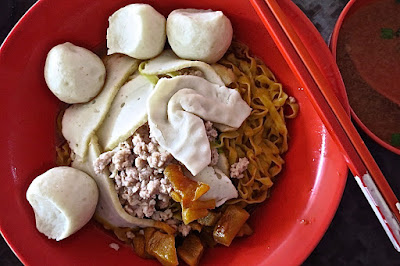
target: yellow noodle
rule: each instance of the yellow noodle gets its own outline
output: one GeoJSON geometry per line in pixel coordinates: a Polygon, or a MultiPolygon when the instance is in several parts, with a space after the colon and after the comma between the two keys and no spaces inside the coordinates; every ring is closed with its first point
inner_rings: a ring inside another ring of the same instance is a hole
{"type": "Polygon", "coordinates": [[[258,60],[250,55],[247,47],[234,43],[229,51],[219,63],[231,69],[237,77],[237,81],[229,85],[232,88],[236,89],[253,110],[250,115],[238,130],[221,134],[218,142],[215,146],[219,148],[223,147],[230,165],[238,162],[239,158],[245,157],[250,161],[243,178],[237,180],[237,186],[239,193],[239,198],[229,202],[232,203],[243,202],[249,204],[263,202],[269,195],[269,190],[273,184],[273,179],[281,172],[284,161],[281,156],[288,148],[288,132],[285,119],[297,117],[298,109],[298,104],[283,91],[282,83],[278,83],[274,75],[262,61],[258,60]],[[286,109],[292,110],[289,114],[285,114],[286,109]]]}
{"type": "Polygon", "coordinates": [[[71,164],[72,160],[70,155],[71,153],[71,151],[67,142],[64,143],[64,144],[58,147],[56,147],[56,165],[59,166],[68,166],[71,164]]]}
{"type": "Polygon", "coordinates": [[[60,111],[57,117],[56,122],[57,132],[57,136],[63,141],[57,146],[56,147],[56,165],[59,166],[68,166],[70,165],[72,161],[71,156],[71,150],[67,142],[62,135],[62,118],[65,111],[64,109],[60,111]]]}

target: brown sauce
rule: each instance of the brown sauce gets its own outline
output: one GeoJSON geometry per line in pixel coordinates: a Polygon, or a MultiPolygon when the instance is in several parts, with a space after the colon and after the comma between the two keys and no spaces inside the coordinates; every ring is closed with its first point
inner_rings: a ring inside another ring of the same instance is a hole
{"type": "Polygon", "coordinates": [[[400,28],[400,2],[396,0],[379,0],[360,8],[346,19],[339,34],[337,49],[337,60],[347,91],[350,104],[353,110],[365,126],[371,130],[374,134],[389,144],[393,134],[400,133],[400,30],[397,37],[396,33],[400,28]]]}

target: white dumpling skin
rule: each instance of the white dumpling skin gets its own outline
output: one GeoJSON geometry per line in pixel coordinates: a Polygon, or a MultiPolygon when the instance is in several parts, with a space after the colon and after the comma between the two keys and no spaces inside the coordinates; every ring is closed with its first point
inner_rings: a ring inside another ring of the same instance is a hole
{"type": "Polygon", "coordinates": [[[211,163],[211,150],[204,124],[204,120],[230,127],[235,129],[240,127],[244,120],[250,115],[251,109],[236,90],[208,82],[208,81],[200,77],[188,75],[184,75],[168,79],[164,78],[160,79],[149,98],[147,104],[148,119],[151,135],[157,140],[161,147],[169,152],[190,171],[192,175],[196,175],[208,165],[211,163]]]}
{"type": "Polygon", "coordinates": [[[113,14],[109,19],[109,26],[107,30],[107,40],[108,54],[121,53],[137,59],[149,59],[154,57],[161,53],[165,45],[166,39],[166,20],[164,16],[157,12],[154,8],[147,4],[131,4],[120,9],[113,14]]]}
{"type": "Polygon", "coordinates": [[[34,210],[37,229],[51,239],[61,240],[66,238],[80,229],[90,220],[94,213],[98,200],[99,193],[96,183],[89,175],[79,170],[69,167],[55,167],[40,175],[34,179],[27,190],[26,197],[34,210]]]}
{"type": "Polygon", "coordinates": [[[214,63],[221,59],[231,44],[233,32],[232,26],[230,20],[224,15],[222,11],[203,10],[195,9],[178,9],[171,12],[167,19],[167,33],[168,41],[173,51],[180,57],[184,59],[197,60],[203,61],[207,63],[214,63]]]}
{"type": "Polygon", "coordinates": [[[142,219],[134,217],[127,213],[120,203],[118,196],[113,180],[109,178],[110,174],[108,170],[105,170],[102,174],[97,174],[94,168],[94,163],[100,155],[100,146],[98,143],[97,137],[93,136],[90,142],[87,160],[83,162],[79,160],[72,161],[72,167],[85,172],[94,178],[97,184],[99,191],[99,198],[95,214],[95,219],[110,226],[117,228],[118,227],[130,228],[145,227],[155,227],[155,221],[151,219],[142,219]]]}
{"type": "Polygon", "coordinates": [[[49,88],[58,99],[66,103],[72,104],[79,103],[84,103],[89,101],[95,97],[101,90],[105,81],[106,72],[105,67],[101,59],[91,51],[68,42],[52,47],[47,56],[44,71],[45,80],[49,88]]]}
{"type": "Polygon", "coordinates": [[[228,176],[224,174],[221,170],[216,167],[206,167],[195,176],[193,176],[189,171],[184,173],[193,180],[207,184],[210,188],[205,194],[200,197],[200,200],[208,200],[215,199],[216,203],[216,207],[223,205],[227,201],[234,198],[238,198],[238,192],[228,176]]]}

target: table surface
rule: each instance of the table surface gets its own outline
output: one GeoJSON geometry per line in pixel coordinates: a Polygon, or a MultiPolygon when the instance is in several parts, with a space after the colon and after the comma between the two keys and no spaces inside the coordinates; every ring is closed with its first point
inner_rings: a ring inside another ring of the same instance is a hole
{"type": "MultiPolygon", "coordinates": [[[[321,241],[303,265],[400,265],[400,254],[396,252],[361,192],[351,174],[349,174],[343,197],[333,221],[321,241]]],[[[337,18],[348,0],[293,0],[315,25],[327,43],[337,18]]],[[[400,196],[400,180],[394,178],[400,177],[400,156],[386,150],[374,142],[362,132],[360,133],[365,142],[396,194],[400,196]]],[[[0,0],[0,42],[2,42],[8,33],[20,18],[36,0],[0,0]]],[[[0,265],[22,265],[0,236],[0,265]]]]}

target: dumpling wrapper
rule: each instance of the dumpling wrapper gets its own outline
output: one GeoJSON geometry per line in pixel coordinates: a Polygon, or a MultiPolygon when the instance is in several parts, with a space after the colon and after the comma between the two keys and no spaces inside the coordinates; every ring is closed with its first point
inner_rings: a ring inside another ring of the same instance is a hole
{"type": "Polygon", "coordinates": [[[223,86],[224,84],[221,78],[213,68],[208,64],[201,61],[194,61],[182,59],[178,58],[176,54],[172,50],[168,49],[163,51],[159,56],[146,62],[144,67],[141,71],[142,74],[147,75],[161,75],[166,74],[177,71],[187,68],[192,68],[200,70],[204,74],[204,78],[210,82],[223,86]]]}
{"type": "Polygon", "coordinates": [[[194,176],[211,163],[211,153],[210,144],[206,134],[204,123],[202,119],[217,123],[234,128],[238,128],[249,115],[251,111],[251,109],[236,90],[230,89],[226,87],[211,83],[202,78],[194,76],[179,76],[169,79],[164,78],[159,81],[149,99],[147,107],[148,113],[148,120],[151,134],[158,142],[160,146],[172,154],[174,158],[183,163],[194,176]]]}
{"type": "Polygon", "coordinates": [[[99,191],[99,198],[95,214],[97,219],[114,227],[128,227],[132,228],[143,227],[150,227],[155,225],[154,220],[137,218],[130,215],[123,209],[118,197],[118,195],[115,189],[113,181],[109,178],[109,174],[106,170],[103,174],[96,174],[93,164],[96,159],[100,156],[100,149],[97,138],[93,136],[90,142],[88,152],[87,159],[84,163],[80,160],[76,160],[72,162],[72,167],[73,167],[89,174],[96,181],[99,191]]]}
{"type": "Polygon", "coordinates": [[[99,143],[106,150],[111,150],[117,146],[121,142],[128,138],[141,126],[147,122],[147,110],[146,108],[147,100],[155,86],[146,78],[136,72],[132,79],[121,87],[116,96],[104,121],[96,133],[99,139],[99,143]]]}
{"type": "Polygon", "coordinates": [[[118,54],[106,57],[104,61],[106,69],[107,75],[104,87],[100,94],[88,103],[82,104],[76,104],[69,107],[65,112],[62,121],[62,133],[69,145],[72,151],[80,158],[84,161],[86,155],[88,146],[91,136],[93,136],[103,121],[109,109],[114,98],[118,91],[132,73],[133,73],[137,70],[139,61],[124,55],[118,54]]]}
{"type": "Polygon", "coordinates": [[[208,200],[215,199],[216,203],[216,207],[220,206],[230,199],[237,198],[238,196],[238,192],[228,176],[227,176],[219,169],[215,167],[211,167],[207,166],[209,167],[204,168],[201,172],[194,176],[189,174],[190,173],[185,173],[193,180],[207,184],[210,188],[205,194],[200,197],[200,200],[208,200]]]}

